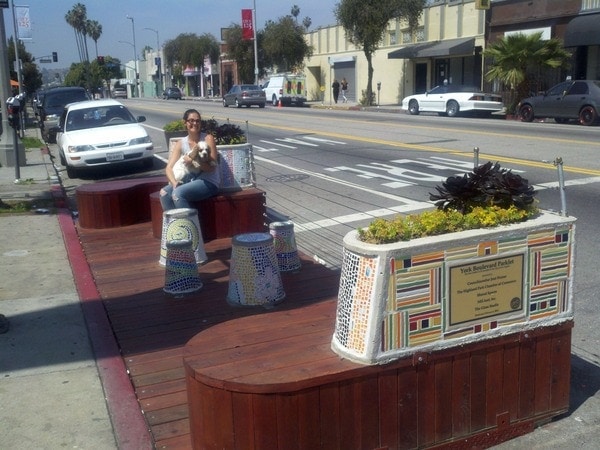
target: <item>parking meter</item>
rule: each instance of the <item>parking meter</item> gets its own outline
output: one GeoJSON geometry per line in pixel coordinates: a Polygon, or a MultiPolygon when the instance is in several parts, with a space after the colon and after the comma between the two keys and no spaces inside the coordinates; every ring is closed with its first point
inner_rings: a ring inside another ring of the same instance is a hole
{"type": "Polygon", "coordinates": [[[19,115],[21,108],[21,100],[16,96],[14,97],[9,97],[6,102],[8,115],[7,118],[10,126],[18,130],[20,125],[19,115]]]}
{"type": "Polygon", "coordinates": [[[379,106],[380,102],[380,94],[381,86],[381,82],[377,82],[377,89],[378,93],[377,102],[377,106],[379,106]]]}

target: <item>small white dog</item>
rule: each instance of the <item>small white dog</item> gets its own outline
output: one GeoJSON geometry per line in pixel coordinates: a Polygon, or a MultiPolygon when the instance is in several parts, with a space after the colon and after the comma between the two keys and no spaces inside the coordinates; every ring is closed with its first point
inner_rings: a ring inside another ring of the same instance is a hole
{"type": "Polygon", "coordinates": [[[192,159],[192,163],[189,166],[184,163],[184,155],[182,155],[173,167],[174,176],[177,182],[181,182],[186,175],[190,173],[199,173],[201,170],[201,163],[206,162],[210,160],[207,144],[203,140],[194,146],[188,155],[192,159]]]}

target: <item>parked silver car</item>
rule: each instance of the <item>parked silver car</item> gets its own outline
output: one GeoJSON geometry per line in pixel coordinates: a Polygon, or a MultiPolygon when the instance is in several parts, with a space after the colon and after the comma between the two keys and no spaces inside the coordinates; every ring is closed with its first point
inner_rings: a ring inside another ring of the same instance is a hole
{"type": "Polygon", "coordinates": [[[257,85],[235,85],[223,96],[223,106],[227,107],[234,104],[236,107],[257,105],[261,108],[264,108],[266,104],[266,96],[264,91],[257,85]]]}

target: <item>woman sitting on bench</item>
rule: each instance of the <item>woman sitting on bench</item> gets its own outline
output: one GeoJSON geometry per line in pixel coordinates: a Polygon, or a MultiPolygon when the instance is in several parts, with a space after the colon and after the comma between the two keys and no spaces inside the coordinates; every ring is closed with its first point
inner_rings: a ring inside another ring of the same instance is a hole
{"type": "Polygon", "coordinates": [[[186,125],[188,135],[177,142],[170,155],[166,168],[166,174],[169,184],[160,190],[160,200],[163,211],[179,208],[190,208],[190,202],[196,202],[217,195],[220,183],[220,172],[218,166],[218,154],[214,138],[211,134],[201,133],[201,114],[195,109],[187,109],[182,117],[186,125]],[[192,159],[187,155],[204,140],[208,148],[209,158],[199,163],[194,164],[192,159]],[[173,168],[181,156],[188,170],[182,180],[177,180],[174,173],[173,168]]]}

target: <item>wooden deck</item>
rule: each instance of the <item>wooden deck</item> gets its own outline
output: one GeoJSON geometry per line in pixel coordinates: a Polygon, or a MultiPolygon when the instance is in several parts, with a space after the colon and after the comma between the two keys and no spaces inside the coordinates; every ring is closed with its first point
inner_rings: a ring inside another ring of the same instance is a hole
{"type": "Polygon", "coordinates": [[[235,318],[292,309],[312,303],[333,302],[337,294],[339,273],[316,263],[302,255],[302,269],[295,273],[282,273],[282,281],[287,296],[272,312],[261,308],[237,308],[229,306],[226,301],[229,271],[230,239],[222,239],[205,242],[209,262],[199,268],[204,287],[196,293],[178,299],[163,292],[164,278],[164,267],[159,266],[160,240],[153,237],[151,222],[118,228],[100,229],[77,228],[82,247],[140,404],[157,449],[191,449],[191,444],[185,376],[182,357],[184,345],[198,333],[212,326],[235,318]]]}

